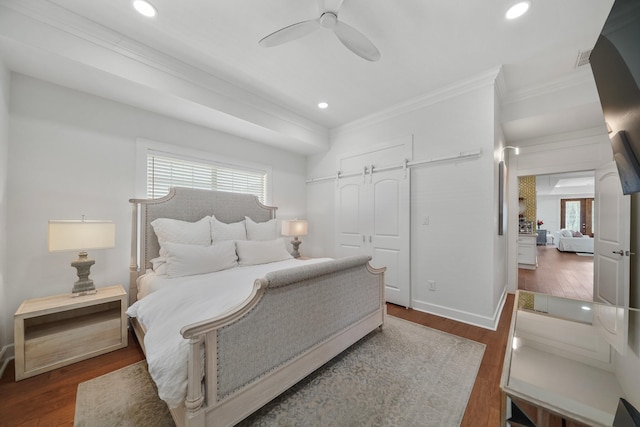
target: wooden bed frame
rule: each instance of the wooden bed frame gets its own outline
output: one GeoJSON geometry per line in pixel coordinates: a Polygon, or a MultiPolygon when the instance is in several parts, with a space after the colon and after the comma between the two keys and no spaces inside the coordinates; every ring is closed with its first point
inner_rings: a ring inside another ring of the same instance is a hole
{"type": "MultiPolygon", "coordinates": [[[[180,332],[189,344],[187,396],[182,406],[170,409],[177,426],[199,427],[235,425],[375,329],[383,325],[386,311],[384,301],[384,268],[376,269],[369,264],[369,257],[361,256],[341,259],[278,271],[256,279],[251,296],[243,303],[219,317],[183,327],[180,332]]],[[[150,200],[132,199],[133,208],[130,303],[136,302],[137,294],[136,279],[150,267],[150,260],[158,256],[159,245],[150,223],[157,218],[172,218],[192,222],[213,214],[218,220],[228,223],[242,221],[246,215],[258,223],[274,218],[276,208],[262,205],[255,196],[241,194],[181,188],[174,188],[163,198],[150,200]]],[[[132,317],[131,324],[144,351],[144,327],[132,317]]]]}

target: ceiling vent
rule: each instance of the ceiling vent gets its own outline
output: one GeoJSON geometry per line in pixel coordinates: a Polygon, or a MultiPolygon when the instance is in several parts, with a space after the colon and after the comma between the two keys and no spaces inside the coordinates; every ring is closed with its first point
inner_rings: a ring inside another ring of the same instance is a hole
{"type": "Polygon", "coordinates": [[[588,64],[590,61],[590,56],[592,52],[592,49],[587,49],[589,50],[581,51],[579,52],[577,58],[575,67],[577,68],[584,65],[588,64]]]}

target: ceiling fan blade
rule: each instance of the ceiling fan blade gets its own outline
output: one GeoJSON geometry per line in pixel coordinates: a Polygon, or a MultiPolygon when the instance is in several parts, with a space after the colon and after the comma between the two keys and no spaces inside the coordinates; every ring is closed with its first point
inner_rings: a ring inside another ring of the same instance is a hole
{"type": "Polygon", "coordinates": [[[321,14],[327,12],[332,12],[336,14],[336,16],[343,2],[343,0],[318,0],[318,5],[319,11],[321,14]]]}
{"type": "Polygon", "coordinates": [[[365,36],[353,27],[340,21],[338,21],[333,29],[334,32],[343,45],[356,54],[369,61],[376,61],[380,59],[381,55],[380,53],[373,43],[365,36]]]}
{"type": "Polygon", "coordinates": [[[320,28],[319,19],[309,20],[290,25],[268,35],[259,41],[259,44],[264,47],[270,47],[275,46],[298,39],[309,34],[319,28],[320,28]]]}

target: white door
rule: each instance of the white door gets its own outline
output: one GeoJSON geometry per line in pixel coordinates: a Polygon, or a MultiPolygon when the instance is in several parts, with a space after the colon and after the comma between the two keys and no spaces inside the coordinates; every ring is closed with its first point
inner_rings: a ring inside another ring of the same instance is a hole
{"type": "Polygon", "coordinates": [[[410,214],[409,210],[410,184],[410,173],[400,170],[392,170],[355,177],[340,178],[336,194],[336,214],[338,253],[339,257],[361,254],[366,254],[372,257],[371,265],[375,267],[386,267],[385,278],[385,295],[386,301],[406,307],[410,307],[410,214]]]}
{"type": "MultiPolygon", "coordinates": [[[[595,171],[594,260],[594,300],[619,307],[628,307],[629,302],[630,234],[630,197],[623,195],[617,168],[613,162],[595,171]]],[[[618,310],[611,308],[596,314],[596,319],[611,344],[621,353],[626,346],[627,336],[626,315],[621,316],[618,310]]]]}

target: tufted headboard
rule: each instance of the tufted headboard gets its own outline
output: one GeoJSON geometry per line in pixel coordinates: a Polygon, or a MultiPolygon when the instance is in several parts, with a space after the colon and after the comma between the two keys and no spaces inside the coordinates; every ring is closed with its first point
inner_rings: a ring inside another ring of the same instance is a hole
{"type": "Polygon", "coordinates": [[[137,292],[137,286],[135,282],[138,276],[151,267],[150,261],[159,255],[159,246],[157,238],[150,223],[158,218],[168,218],[191,222],[195,222],[208,215],[214,215],[220,222],[231,223],[244,220],[246,216],[257,222],[263,222],[275,218],[276,207],[264,206],[254,195],[177,187],[173,187],[166,196],[156,199],[129,199],[133,205],[132,222],[131,261],[130,267],[131,273],[131,280],[129,294],[130,303],[136,300],[137,292]]]}

